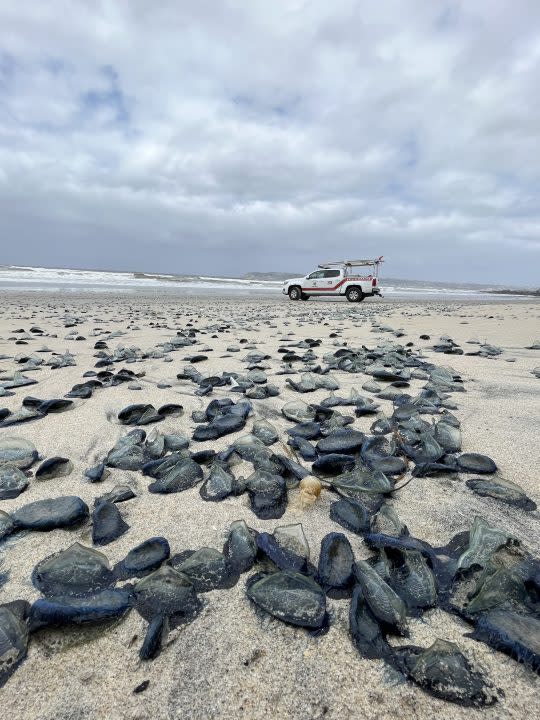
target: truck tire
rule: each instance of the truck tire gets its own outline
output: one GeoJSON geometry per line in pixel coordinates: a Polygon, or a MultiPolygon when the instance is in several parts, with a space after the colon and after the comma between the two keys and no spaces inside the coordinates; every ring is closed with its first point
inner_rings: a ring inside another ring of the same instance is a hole
{"type": "Polygon", "coordinates": [[[294,301],[300,300],[301,296],[301,289],[297,286],[292,286],[288,291],[289,298],[294,301]]]}
{"type": "Polygon", "coordinates": [[[352,286],[346,289],[346,297],[349,302],[360,302],[364,300],[364,295],[360,287],[352,286]]]}

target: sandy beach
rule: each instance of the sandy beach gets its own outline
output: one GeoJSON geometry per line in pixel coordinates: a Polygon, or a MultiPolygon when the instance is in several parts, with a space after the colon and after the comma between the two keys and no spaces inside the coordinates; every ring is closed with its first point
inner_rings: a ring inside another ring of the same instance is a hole
{"type": "MultiPolygon", "coordinates": [[[[151,536],[167,537],[173,554],[205,547],[221,549],[231,522],[241,519],[258,531],[272,532],[276,526],[301,523],[310,548],[312,562],[317,565],[321,540],[328,532],[344,532],[358,561],[373,554],[360,537],[330,520],[329,509],[336,496],[324,488],[315,504],[304,506],[298,489],[290,490],[288,507],[281,519],[261,520],[251,511],[246,494],[216,502],[203,502],[198,487],[170,495],[150,494],[142,472],[113,469],[103,482],[88,483],[83,472],[104,458],[119,438],[132,429],[118,423],[118,412],[132,403],[182,403],[183,413],[144,429],[192,436],[196,425],[190,416],[216,398],[243,399],[225,387],[215,387],[209,396],[196,396],[193,382],[176,377],[188,364],[183,357],[200,352],[209,358],[195,366],[204,375],[246,371],[246,345],[269,356],[263,363],[268,381],[278,387],[280,395],[253,401],[253,411],[243,431],[211,441],[191,444],[189,450],[225,450],[237,437],[249,433],[254,421],[265,417],[281,435],[272,451],[291,455],[285,430],[292,425],[280,413],[284,404],[295,399],[317,404],[330,394],[324,388],[300,396],[285,381],[294,375],[276,375],[282,364],[278,348],[308,338],[322,341],[314,350],[318,360],[341,347],[373,347],[382,342],[412,343],[430,363],[454,369],[463,379],[466,392],[453,394],[465,452],[479,452],[495,459],[500,477],[520,485],[533,502],[540,503],[539,477],[540,381],[531,371],[540,365],[540,350],[525,349],[539,340],[540,303],[529,300],[481,302],[319,302],[293,303],[282,297],[188,297],[91,294],[5,293],[0,309],[0,369],[0,378],[19,369],[14,356],[34,354],[45,345],[54,353],[73,353],[75,365],[56,369],[44,366],[24,374],[39,382],[0,399],[0,407],[15,412],[27,394],[43,399],[61,398],[96,365],[95,342],[105,340],[109,353],[119,346],[152,349],[182,331],[196,330],[196,343],[160,357],[147,357],[132,364],[114,363],[113,371],[125,367],[139,374],[140,390],[130,390],[127,383],[98,390],[88,400],[76,399],[71,410],[0,429],[0,435],[30,439],[42,458],[68,457],[75,467],[70,475],[46,481],[31,478],[28,488],[16,498],[0,500],[0,510],[10,514],[29,502],[62,495],[77,495],[89,505],[119,482],[131,486],[137,497],[117,505],[130,530],[101,550],[115,565],[135,546],[151,536]],[[432,349],[435,341],[448,334],[466,353],[478,349],[477,340],[503,349],[496,357],[436,354],[432,349]],[[374,322],[404,334],[374,327],[374,322]],[[42,335],[28,332],[37,325],[42,335]]],[[[154,661],[140,661],[138,652],[148,625],[136,611],[105,627],[43,630],[31,637],[26,659],[0,690],[1,715],[12,720],[109,719],[272,718],[359,718],[381,720],[399,715],[417,719],[481,717],[516,719],[540,714],[539,679],[530,668],[463,635],[472,628],[464,621],[437,608],[410,620],[410,643],[426,647],[437,638],[454,641],[502,694],[494,708],[467,709],[431,697],[381,661],[362,658],[351,642],[348,627],[349,599],[327,599],[331,629],[318,638],[256,610],[245,594],[246,573],[233,588],[201,593],[204,608],[193,622],[171,632],[166,645],[154,661]],[[133,691],[146,680],[148,684],[142,693],[133,691]]],[[[461,473],[414,478],[389,501],[412,535],[440,547],[457,533],[469,529],[476,515],[519,539],[532,555],[540,554],[540,516],[472,492],[461,473]]],[[[77,542],[92,547],[91,524],[75,528],[13,534],[0,544],[0,572],[8,575],[0,591],[0,604],[22,599],[32,602],[41,596],[30,580],[36,562],[77,542]]],[[[360,389],[370,376],[331,370],[343,397],[354,387],[365,397],[371,394],[360,389]]],[[[355,417],[353,428],[368,433],[374,416],[355,417]]],[[[425,383],[414,378],[406,391],[415,396],[425,383]]],[[[393,402],[380,399],[380,411],[390,416],[393,402]]],[[[247,465],[234,472],[246,475],[252,470],[247,465]]]]}

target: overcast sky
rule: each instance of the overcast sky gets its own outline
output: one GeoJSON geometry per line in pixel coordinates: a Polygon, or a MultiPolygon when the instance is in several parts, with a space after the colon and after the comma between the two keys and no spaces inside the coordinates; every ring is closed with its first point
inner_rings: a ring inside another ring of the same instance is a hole
{"type": "Polygon", "coordinates": [[[385,255],[387,275],[409,278],[540,285],[540,2],[536,0],[331,0],[174,0],[0,1],[0,264],[14,264],[220,274],[275,270],[306,271],[322,260],[385,255]]]}

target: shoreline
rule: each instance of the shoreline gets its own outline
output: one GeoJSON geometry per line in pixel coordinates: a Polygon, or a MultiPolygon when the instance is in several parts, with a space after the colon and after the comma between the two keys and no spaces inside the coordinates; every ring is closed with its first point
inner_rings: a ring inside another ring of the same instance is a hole
{"type": "MultiPolygon", "coordinates": [[[[198,288],[165,287],[141,288],[136,286],[80,289],[80,287],[42,289],[44,288],[16,288],[0,286],[0,292],[7,297],[46,297],[58,299],[79,299],[84,300],[117,299],[133,297],[154,299],[165,298],[204,300],[214,300],[219,297],[225,300],[279,302],[294,304],[281,290],[273,292],[266,289],[198,288]]],[[[471,304],[498,305],[506,303],[511,304],[533,304],[540,303],[540,297],[518,294],[490,294],[486,291],[482,294],[459,295],[425,294],[411,295],[396,293],[389,293],[380,297],[367,298],[360,304],[348,303],[345,297],[313,297],[300,305],[308,307],[318,304],[341,304],[354,307],[365,307],[399,303],[404,304],[471,304]]]]}

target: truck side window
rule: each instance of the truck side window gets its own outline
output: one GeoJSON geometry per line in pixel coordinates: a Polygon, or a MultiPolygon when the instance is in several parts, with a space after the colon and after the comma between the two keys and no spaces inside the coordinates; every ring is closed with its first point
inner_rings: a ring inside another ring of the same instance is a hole
{"type": "Polygon", "coordinates": [[[327,270],[325,271],[324,272],[324,277],[326,278],[330,278],[339,277],[340,275],[340,271],[338,270],[327,270]]]}
{"type": "Polygon", "coordinates": [[[324,277],[324,271],[320,270],[321,271],[316,271],[307,276],[307,279],[315,279],[324,277]]]}

